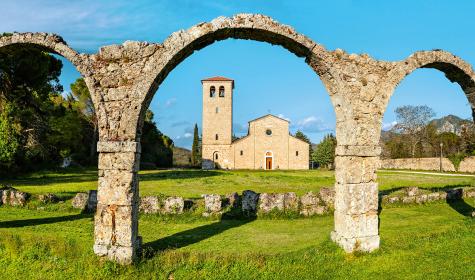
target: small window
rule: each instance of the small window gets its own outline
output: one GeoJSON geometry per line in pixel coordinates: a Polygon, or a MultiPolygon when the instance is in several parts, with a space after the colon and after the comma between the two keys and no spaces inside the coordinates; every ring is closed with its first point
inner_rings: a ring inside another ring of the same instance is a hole
{"type": "Polygon", "coordinates": [[[219,113],[219,107],[216,107],[216,113],[219,113]]]}
{"type": "Polygon", "coordinates": [[[218,140],[219,138],[217,133],[215,136],[215,140],[218,140]]]}
{"type": "Polygon", "coordinates": [[[241,150],[240,153],[241,156],[243,156],[243,150],[241,150]]]}
{"type": "Polygon", "coordinates": [[[297,152],[296,150],[296,156],[300,155],[299,154],[298,150],[297,152]]]}
{"type": "Polygon", "coordinates": [[[266,131],[266,135],[270,136],[271,134],[272,136],[272,130],[271,129],[267,129],[266,131]]]}
{"type": "Polygon", "coordinates": [[[218,158],[218,154],[216,152],[215,157],[216,161],[218,158]]]}
{"type": "Polygon", "coordinates": [[[219,97],[224,97],[225,95],[225,90],[224,86],[220,86],[219,89],[219,97]]]}
{"type": "Polygon", "coordinates": [[[215,91],[216,91],[214,86],[211,86],[210,89],[210,96],[211,98],[215,97],[215,91]]]}

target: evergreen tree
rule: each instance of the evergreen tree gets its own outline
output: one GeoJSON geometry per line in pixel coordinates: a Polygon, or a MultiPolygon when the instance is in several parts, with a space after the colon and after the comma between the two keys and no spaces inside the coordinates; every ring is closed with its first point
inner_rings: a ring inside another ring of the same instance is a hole
{"type": "Polygon", "coordinates": [[[199,136],[198,132],[198,128],[197,124],[195,124],[194,131],[191,155],[191,162],[192,166],[199,166],[201,163],[201,148],[199,136]]]}

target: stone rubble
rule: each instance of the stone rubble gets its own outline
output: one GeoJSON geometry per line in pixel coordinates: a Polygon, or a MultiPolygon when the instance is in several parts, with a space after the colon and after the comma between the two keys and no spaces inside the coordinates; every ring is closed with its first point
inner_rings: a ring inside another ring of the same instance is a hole
{"type": "Polygon", "coordinates": [[[95,190],[91,190],[87,192],[89,193],[77,193],[73,199],[72,202],[72,207],[77,209],[81,209],[81,211],[90,212],[94,212],[96,211],[97,203],[97,191],[95,190]]]}
{"type": "Polygon", "coordinates": [[[220,214],[222,209],[222,203],[221,196],[217,194],[205,194],[201,196],[204,198],[205,213],[204,211],[203,216],[208,216],[213,215],[220,214]]]}
{"type": "Polygon", "coordinates": [[[0,188],[0,205],[19,206],[25,206],[30,196],[31,195],[25,192],[22,192],[12,187],[7,186],[5,187],[0,188]]]}
{"type": "Polygon", "coordinates": [[[245,190],[242,194],[241,201],[242,199],[242,211],[246,213],[255,213],[257,209],[258,206],[259,194],[254,192],[254,191],[249,190],[245,190]]]}
{"type": "Polygon", "coordinates": [[[48,203],[55,203],[60,201],[60,200],[55,194],[51,193],[46,193],[48,194],[42,194],[38,195],[38,200],[43,203],[47,204],[48,203]]]}

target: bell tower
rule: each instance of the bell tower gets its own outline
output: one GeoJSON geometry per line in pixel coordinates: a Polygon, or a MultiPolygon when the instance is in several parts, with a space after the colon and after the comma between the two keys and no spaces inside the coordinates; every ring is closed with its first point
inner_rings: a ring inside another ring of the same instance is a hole
{"type": "Polygon", "coordinates": [[[209,168],[213,165],[225,168],[227,160],[226,161],[228,151],[232,142],[232,121],[234,80],[227,78],[218,76],[202,80],[203,109],[202,122],[202,146],[203,168],[209,168]],[[210,167],[206,166],[205,161],[207,161],[210,167]]]}

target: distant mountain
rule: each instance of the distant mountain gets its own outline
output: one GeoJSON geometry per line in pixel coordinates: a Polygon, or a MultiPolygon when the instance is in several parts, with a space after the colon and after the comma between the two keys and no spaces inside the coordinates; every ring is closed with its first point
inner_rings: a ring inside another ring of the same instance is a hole
{"type": "Polygon", "coordinates": [[[451,132],[456,134],[459,135],[461,134],[462,128],[469,126],[473,126],[473,122],[469,120],[463,119],[457,116],[453,115],[448,115],[441,118],[430,121],[430,124],[432,124],[437,128],[437,132],[440,133],[447,132],[451,132]]]}

